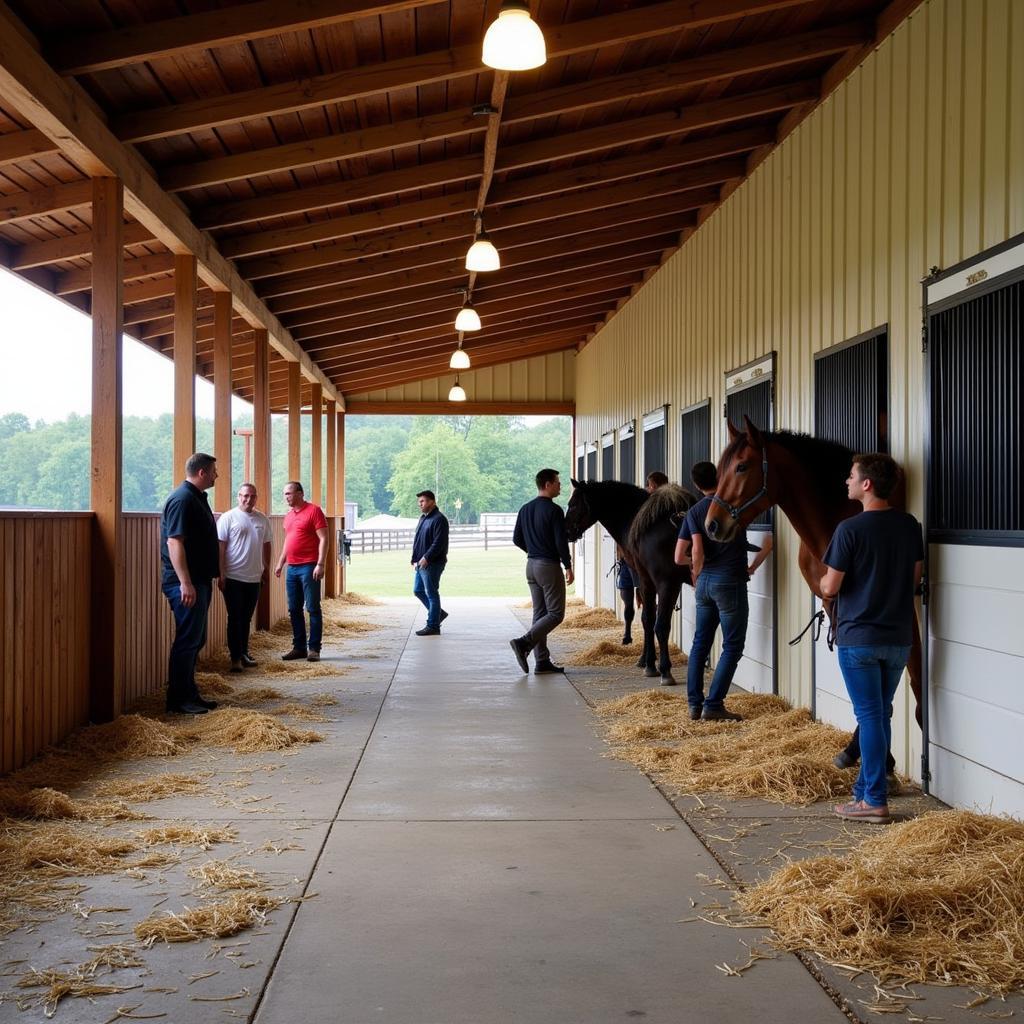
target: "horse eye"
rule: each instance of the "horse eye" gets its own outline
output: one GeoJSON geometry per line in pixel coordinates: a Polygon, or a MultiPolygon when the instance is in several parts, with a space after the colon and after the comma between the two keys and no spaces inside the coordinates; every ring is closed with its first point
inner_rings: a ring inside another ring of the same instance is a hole
{"type": "Polygon", "coordinates": [[[747,471],[748,467],[746,463],[739,463],[735,468],[735,473],[743,473],[747,471]]]}

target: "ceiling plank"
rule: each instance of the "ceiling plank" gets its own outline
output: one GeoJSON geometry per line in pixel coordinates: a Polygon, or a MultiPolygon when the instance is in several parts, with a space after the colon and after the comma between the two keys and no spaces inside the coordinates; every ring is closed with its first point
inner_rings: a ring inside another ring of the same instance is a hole
{"type": "Polygon", "coordinates": [[[92,185],[89,179],[82,180],[0,196],[0,223],[9,224],[62,211],[72,210],[90,205],[92,197],[92,185]]]}
{"type": "MultiPolygon", "coordinates": [[[[123,261],[124,280],[128,282],[174,270],[174,255],[170,253],[159,253],[123,261]]],[[[89,267],[68,271],[58,275],[56,281],[56,294],[63,296],[92,289],[93,267],[89,267]]]]}
{"type": "MultiPolygon", "coordinates": [[[[20,271],[81,257],[92,255],[92,231],[86,231],[38,242],[30,243],[12,250],[11,269],[20,271]]],[[[138,222],[125,223],[122,235],[123,244],[126,246],[156,242],[155,233],[148,227],[138,222]]]]}
{"type": "Polygon", "coordinates": [[[42,132],[36,129],[28,129],[8,133],[0,136],[0,167],[26,159],[58,152],[58,147],[42,132]]]}
{"type": "MultiPolygon", "coordinates": [[[[532,402],[499,402],[467,401],[458,404],[459,414],[472,416],[493,415],[519,416],[542,415],[548,416],[557,415],[573,416],[576,408],[574,402],[540,400],[532,402]]],[[[349,415],[451,415],[452,403],[445,401],[390,402],[347,399],[347,411],[349,415]]]]}
{"type": "MultiPolygon", "coordinates": [[[[299,111],[322,105],[350,101],[400,89],[419,86],[489,71],[482,63],[479,42],[305,79],[123,115],[112,122],[115,134],[123,141],[138,142],[215,127],[223,124],[299,111]]],[[[636,10],[629,10],[557,26],[544,26],[548,58],[564,57],[610,45],[616,45],[798,5],[807,0],[669,0],[636,10]]]]}

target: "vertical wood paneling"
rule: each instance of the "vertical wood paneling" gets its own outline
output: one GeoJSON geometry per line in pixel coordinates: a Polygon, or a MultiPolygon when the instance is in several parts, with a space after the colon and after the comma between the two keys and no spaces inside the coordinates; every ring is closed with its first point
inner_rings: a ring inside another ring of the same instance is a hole
{"type": "Polygon", "coordinates": [[[0,771],[8,772],[24,765],[41,751],[87,720],[89,697],[89,647],[91,547],[91,515],[79,513],[0,513],[0,624],[4,630],[0,643],[0,771]]]}
{"type": "MultiPolygon", "coordinates": [[[[1024,230],[1024,60],[1024,6],[1016,0],[927,0],[756,171],[577,356],[577,428],[580,439],[593,439],[665,401],[678,410],[712,396],[712,452],[721,451],[726,439],[721,415],[724,372],[774,349],[778,350],[778,426],[810,432],[813,426],[813,352],[887,324],[890,342],[890,442],[893,455],[907,467],[910,509],[920,516],[923,508],[923,366],[920,345],[920,282],[932,266],[947,266],[1024,230]]],[[[810,600],[796,565],[797,538],[782,516],[778,535],[780,632],[795,636],[806,620],[810,600]]],[[[806,704],[810,693],[809,647],[779,649],[779,678],[782,694],[806,704]]],[[[904,692],[895,725],[904,771],[918,771],[919,735],[904,692]]],[[[669,466],[679,466],[678,416],[670,419],[669,466]]]]}

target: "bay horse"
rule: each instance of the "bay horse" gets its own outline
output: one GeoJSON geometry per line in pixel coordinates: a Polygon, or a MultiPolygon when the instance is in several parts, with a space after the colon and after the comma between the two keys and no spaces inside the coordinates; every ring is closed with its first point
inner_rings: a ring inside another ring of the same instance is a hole
{"type": "Polygon", "coordinates": [[[597,522],[601,523],[622,550],[642,597],[643,652],[638,663],[648,677],[661,676],[662,685],[676,685],[669,654],[669,637],[672,616],[682,585],[691,583],[689,566],[678,567],[673,560],[679,522],[677,517],[696,503],[697,497],[677,485],[666,484],[649,494],[640,487],[615,481],[583,482],[572,480],[573,489],[566,515],[566,528],[569,541],[576,542],[597,522]],[[655,637],[659,648],[656,667],[655,637]]]}
{"type": "MultiPolygon", "coordinates": [[[[725,542],[760,514],[776,504],[783,510],[800,539],[799,568],[811,592],[821,600],[831,620],[833,604],[820,593],[820,581],[826,570],[822,559],[838,523],[861,511],[861,505],[847,498],[846,480],[851,470],[854,451],[840,444],[788,431],[762,432],[745,416],[745,430],[741,432],[728,423],[730,442],[719,461],[717,489],[704,524],[709,537],[725,542]]],[[[913,642],[908,668],[911,688],[917,702],[916,718],[920,726],[922,649],[920,630],[915,609],[913,642]]],[[[902,474],[889,500],[895,508],[905,509],[905,480],[902,474]]],[[[845,752],[853,759],[859,758],[859,738],[856,732],[845,752]]]]}

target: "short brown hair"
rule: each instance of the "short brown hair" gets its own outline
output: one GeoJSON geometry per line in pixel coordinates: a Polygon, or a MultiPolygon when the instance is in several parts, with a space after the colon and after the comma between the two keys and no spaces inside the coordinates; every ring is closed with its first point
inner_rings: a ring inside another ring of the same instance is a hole
{"type": "Polygon", "coordinates": [[[901,471],[897,463],[888,454],[876,453],[858,453],[853,456],[852,464],[860,468],[860,475],[862,479],[871,481],[873,491],[877,497],[884,500],[888,499],[900,478],[901,471]]]}
{"type": "Polygon", "coordinates": [[[647,482],[653,484],[656,488],[668,483],[668,478],[666,474],[660,471],[652,471],[647,475],[646,480],[647,482]]]}
{"type": "Polygon", "coordinates": [[[717,486],[717,469],[715,465],[708,461],[701,461],[694,464],[691,469],[691,476],[694,483],[700,490],[704,490],[711,489],[717,486]]]}
{"type": "Polygon", "coordinates": [[[553,483],[559,476],[559,472],[551,468],[543,468],[535,476],[536,489],[540,490],[549,484],[553,483]]]}
{"type": "Polygon", "coordinates": [[[200,452],[196,452],[190,456],[186,462],[185,469],[185,473],[187,477],[195,477],[202,471],[209,471],[216,461],[215,457],[206,453],[200,452]]]}

